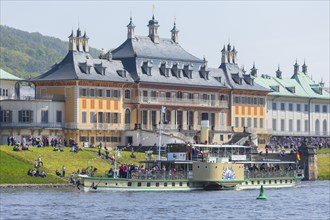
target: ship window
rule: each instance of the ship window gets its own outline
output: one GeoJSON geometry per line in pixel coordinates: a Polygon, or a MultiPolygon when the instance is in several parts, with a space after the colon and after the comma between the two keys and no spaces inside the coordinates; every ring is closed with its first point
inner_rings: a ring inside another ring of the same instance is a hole
{"type": "Polygon", "coordinates": [[[290,183],[292,183],[292,180],[290,180],[290,183]]]}
{"type": "Polygon", "coordinates": [[[181,182],[178,184],[181,186],[183,186],[183,183],[181,182]]]}
{"type": "Polygon", "coordinates": [[[188,188],[190,185],[189,181],[187,184],[188,188]]]}
{"type": "Polygon", "coordinates": [[[141,182],[138,182],[137,186],[140,187],[141,187],[141,182]]]}
{"type": "Polygon", "coordinates": [[[175,187],[175,182],[172,182],[172,186],[175,187]]]}
{"type": "Polygon", "coordinates": [[[150,183],[147,183],[147,187],[150,187],[150,183]]]}
{"type": "Polygon", "coordinates": [[[197,166],[198,170],[200,167],[201,166],[197,166]]]}
{"type": "Polygon", "coordinates": [[[274,182],[276,185],[277,181],[277,180],[275,180],[274,182]]]}
{"type": "Polygon", "coordinates": [[[246,180],[245,184],[248,185],[248,182],[246,180]]]}
{"type": "Polygon", "coordinates": [[[217,166],[214,167],[217,169],[217,166]]]}
{"type": "Polygon", "coordinates": [[[205,166],[205,169],[209,168],[207,167],[209,166],[205,166]]]}
{"type": "Polygon", "coordinates": [[[269,180],[269,184],[271,184],[271,180],[269,180]]]}
{"type": "Polygon", "coordinates": [[[167,183],[164,183],[164,187],[167,187],[167,183]]]}
{"type": "Polygon", "coordinates": [[[280,180],[281,185],[282,184],[282,180],[280,180]]]}
{"type": "Polygon", "coordinates": [[[260,181],[257,181],[257,184],[260,184],[260,181]]]}
{"type": "Polygon", "coordinates": [[[128,182],[127,184],[128,186],[132,186],[132,182],[128,182]]]}
{"type": "Polygon", "coordinates": [[[254,181],[251,181],[251,184],[254,185],[254,181]]]}
{"type": "Polygon", "coordinates": [[[159,183],[156,183],[156,187],[159,187],[159,183]]]}
{"type": "Polygon", "coordinates": [[[263,184],[266,184],[266,181],[264,179],[263,184]]]}
{"type": "Polygon", "coordinates": [[[108,185],[107,181],[105,184],[106,185],[108,185]]]}
{"type": "Polygon", "coordinates": [[[287,180],[285,180],[285,183],[287,183],[287,180]]]}
{"type": "Polygon", "coordinates": [[[119,183],[116,183],[116,187],[118,184],[119,183]]]}

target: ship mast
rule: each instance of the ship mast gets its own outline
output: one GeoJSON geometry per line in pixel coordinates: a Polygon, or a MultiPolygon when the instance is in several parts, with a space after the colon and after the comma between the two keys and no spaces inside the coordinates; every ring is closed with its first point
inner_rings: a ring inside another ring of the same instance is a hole
{"type": "Polygon", "coordinates": [[[158,160],[161,160],[160,154],[161,150],[161,142],[162,144],[161,139],[162,126],[163,122],[163,115],[165,112],[166,107],[164,106],[162,106],[161,109],[160,117],[160,121],[159,136],[159,140],[158,155],[158,160]]]}

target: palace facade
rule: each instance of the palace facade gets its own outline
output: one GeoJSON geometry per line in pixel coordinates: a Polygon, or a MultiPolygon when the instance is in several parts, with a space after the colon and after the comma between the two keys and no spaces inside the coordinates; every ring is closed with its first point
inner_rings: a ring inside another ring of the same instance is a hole
{"type": "MultiPolygon", "coordinates": [[[[225,45],[221,52],[221,62],[218,68],[209,67],[205,58],[199,59],[182,48],[179,43],[179,31],[174,22],[170,38],[161,38],[158,34],[159,23],[154,16],[148,23],[148,36],[139,36],[135,34],[132,18],[127,26],[127,39],[116,49],[101,54],[97,59],[89,54],[89,37],[78,29],[76,33],[72,32],[69,38],[69,52],[60,63],[55,65],[47,72],[31,80],[35,85],[36,97],[33,101],[26,102],[17,100],[14,105],[11,99],[1,102],[1,130],[0,135],[3,142],[9,136],[33,136],[68,139],[73,138],[80,146],[84,143],[97,144],[101,142],[108,146],[129,145],[139,145],[150,146],[172,142],[241,143],[252,140],[257,146],[264,146],[273,132],[282,131],[277,129],[273,130],[273,121],[270,117],[280,120],[269,108],[275,96],[280,96],[279,101],[288,99],[285,95],[274,93],[273,84],[264,83],[266,77],[259,77],[255,65],[249,74],[237,65],[237,52],[234,46],[225,45]],[[208,138],[201,137],[202,121],[208,121],[208,138]],[[31,118],[22,120],[20,111],[30,111],[31,118]],[[12,114],[9,119],[5,114],[12,114]],[[159,136],[161,132],[161,143],[159,136]]],[[[320,124],[329,121],[329,93],[322,91],[322,98],[316,100],[309,97],[307,92],[301,95],[301,103],[322,103],[320,112],[326,104],[326,111],[316,115],[310,111],[302,117],[312,117],[314,122],[317,118],[320,124]]],[[[327,126],[324,133],[300,133],[300,135],[330,135],[327,126]]],[[[290,86],[292,80],[282,80],[290,86]]],[[[300,74],[295,81],[300,81],[300,74]]],[[[281,85],[285,83],[274,80],[281,85]]]]}

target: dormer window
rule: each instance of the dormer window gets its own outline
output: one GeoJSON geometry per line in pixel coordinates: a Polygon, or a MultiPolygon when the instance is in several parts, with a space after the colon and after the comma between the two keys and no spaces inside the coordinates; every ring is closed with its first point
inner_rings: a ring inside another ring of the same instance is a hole
{"type": "Polygon", "coordinates": [[[242,85],[242,79],[239,75],[238,73],[234,73],[233,75],[232,73],[232,78],[236,84],[242,85]]]}
{"type": "Polygon", "coordinates": [[[105,75],[105,73],[106,67],[102,66],[102,62],[101,64],[94,64],[94,68],[97,73],[101,75],[105,75]]]}
{"type": "Polygon", "coordinates": [[[163,74],[165,77],[169,77],[169,73],[170,69],[167,67],[165,62],[163,63],[162,63],[159,69],[162,76],[163,74]]]}
{"type": "Polygon", "coordinates": [[[178,68],[178,64],[174,64],[172,68],[171,67],[172,76],[174,76],[178,78],[181,78],[181,69],[178,68]]]}
{"type": "Polygon", "coordinates": [[[127,76],[126,71],[127,70],[117,70],[117,74],[122,77],[125,78],[126,78],[126,74],[127,76]]]}
{"type": "Polygon", "coordinates": [[[286,87],[287,90],[292,93],[295,93],[295,87],[286,87]]]}
{"type": "Polygon", "coordinates": [[[245,82],[249,85],[253,85],[254,83],[254,78],[250,76],[252,75],[248,74],[245,74],[247,75],[243,75],[244,77],[245,82]]]}
{"type": "Polygon", "coordinates": [[[90,74],[90,70],[91,66],[88,65],[86,60],[84,63],[80,63],[78,64],[79,68],[81,71],[82,72],[86,74],[90,74]]]}
{"type": "Polygon", "coordinates": [[[143,61],[142,68],[141,66],[143,74],[145,74],[149,76],[151,76],[151,71],[152,65],[153,64],[149,63],[149,61],[145,61],[144,63],[143,61]]]}
{"type": "Polygon", "coordinates": [[[277,85],[273,86],[270,86],[271,89],[276,92],[279,92],[279,86],[277,85]]]}
{"type": "Polygon", "coordinates": [[[217,81],[221,83],[221,77],[214,77],[217,81]]]}
{"type": "Polygon", "coordinates": [[[187,79],[192,79],[192,69],[190,69],[190,65],[188,64],[189,65],[184,65],[183,72],[183,76],[189,78],[187,79]]]}
{"type": "Polygon", "coordinates": [[[210,79],[209,78],[209,71],[206,70],[206,66],[204,65],[205,66],[201,66],[199,73],[200,73],[200,77],[206,80],[210,79]]]}

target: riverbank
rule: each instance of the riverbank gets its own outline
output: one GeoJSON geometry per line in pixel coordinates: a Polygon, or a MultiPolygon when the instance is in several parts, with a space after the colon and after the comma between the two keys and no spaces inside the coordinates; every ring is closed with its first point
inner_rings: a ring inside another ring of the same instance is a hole
{"type": "MultiPolygon", "coordinates": [[[[0,146],[0,184],[6,184],[10,185],[15,184],[34,184],[41,185],[45,184],[56,185],[65,185],[69,183],[69,178],[71,173],[77,173],[78,169],[80,172],[84,169],[92,169],[97,168],[96,175],[99,176],[104,176],[109,169],[114,167],[111,159],[104,159],[105,151],[103,148],[101,151],[101,156],[98,155],[98,148],[85,148],[77,153],[70,152],[70,148],[65,147],[63,152],[53,151],[52,147],[35,148],[31,147],[28,151],[13,151],[13,146],[0,146]],[[27,174],[30,169],[34,169],[33,163],[39,156],[41,157],[43,164],[40,168],[40,172],[45,170],[46,176],[45,178],[39,177],[34,177],[27,174]],[[55,174],[57,169],[62,175],[62,168],[63,164],[66,168],[66,172],[65,177],[60,177],[55,174]]],[[[126,163],[138,164],[138,161],[145,159],[145,155],[141,153],[135,153],[136,158],[131,158],[130,156],[131,152],[121,152],[117,160],[119,164],[126,163]]],[[[110,151],[109,150],[109,158],[116,152],[110,151]]]]}
{"type": "MultiPolygon", "coordinates": [[[[98,157],[98,149],[86,148],[84,150],[77,153],[70,152],[70,148],[64,148],[64,152],[54,152],[52,147],[36,148],[32,148],[28,151],[13,151],[12,147],[4,146],[0,146],[0,187],[4,188],[17,187],[32,187],[55,188],[66,188],[75,187],[69,183],[69,177],[72,172],[75,173],[83,168],[92,167],[97,168],[96,176],[104,176],[107,171],[111,168],[114,168],[110,159],[106,159],[102,156],[98,157]],[[33,169],[33,163],[38,157],[40,156],[44,164],[40,169],[45,171],[47,175],[46,178],[27,176],[28,169],[33,169]],[[61,171],[62,164],[66,166],[66,176],[63,178],[55,175],[55,171],[57,170],[61,171]]],[[[318,180],[330,180],[330,149],[317,150],[318,180]]],[[[125,152],[123,151],[120,158],[118,158],[118,163],[138,164],[138,161],[145,160],[145,154],[141,153],[135,153],[136,158],[131,158],[130,156],[131,152],[125,152]]],[[[114,154],[114,152],[110,150],[110,156],[114,154]]],[[[106,154],[103,149],[100,154],[106,154]]]]}

